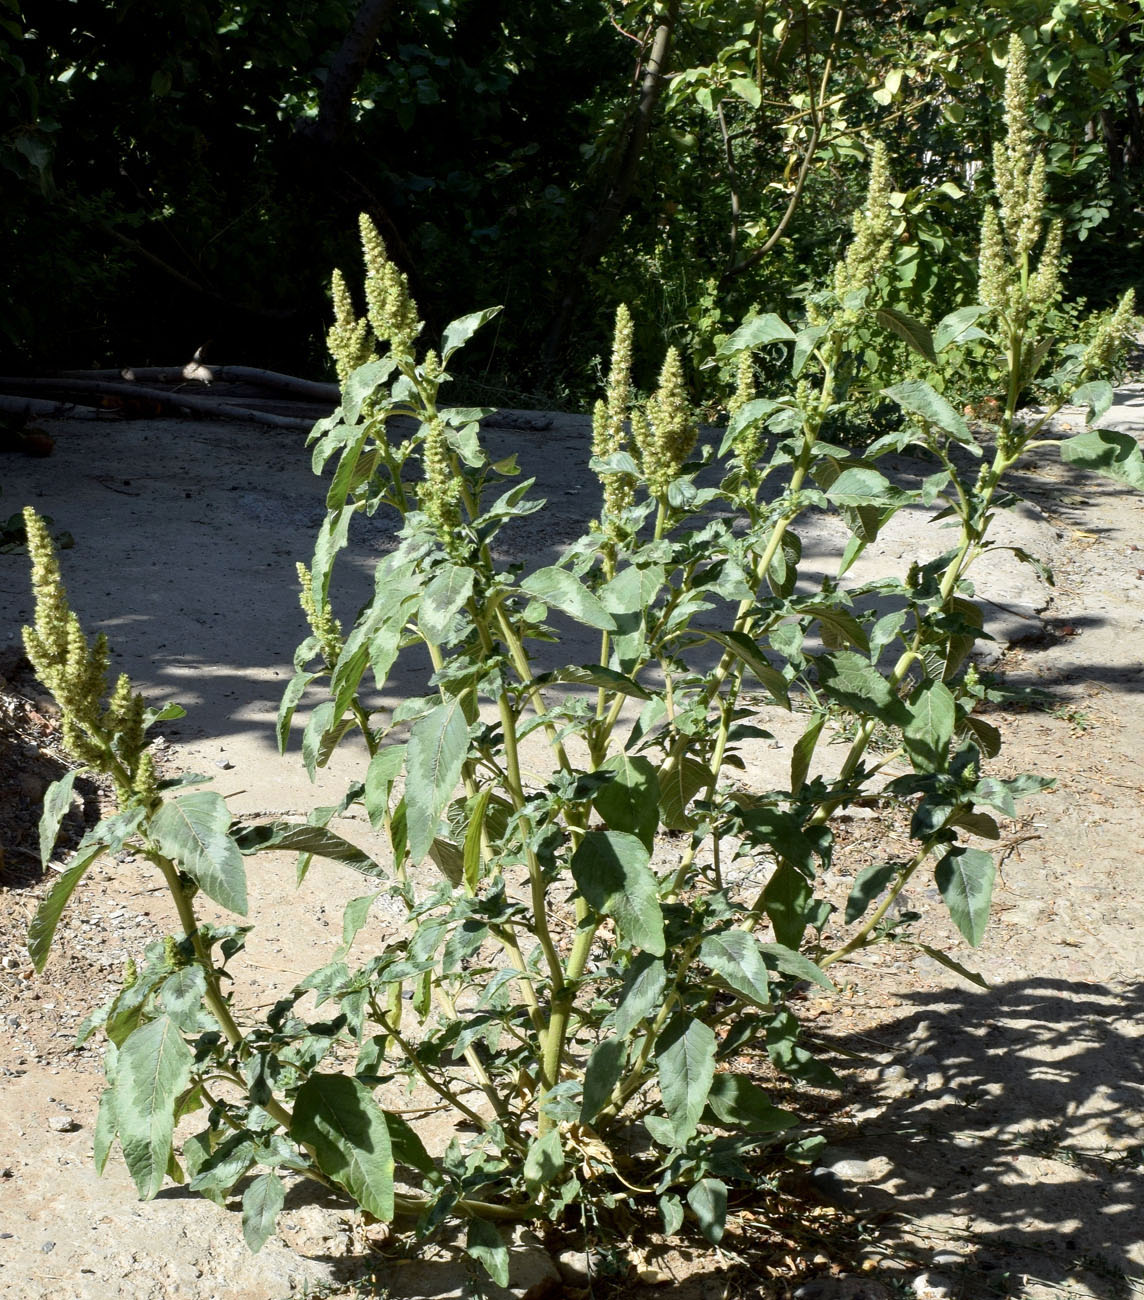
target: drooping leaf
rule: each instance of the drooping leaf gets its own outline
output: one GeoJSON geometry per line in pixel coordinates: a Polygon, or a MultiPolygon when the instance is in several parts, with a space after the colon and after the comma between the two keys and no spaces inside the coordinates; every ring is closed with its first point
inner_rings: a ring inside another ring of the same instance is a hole
{"type": "Polygon", "coordinates": [[[989,990],[991,986],[985,978],[978,973],[971,970],[958,962],[948,954],[925,944],[919,944],[920,949],[929,957],[982,989],[989,990]]]}
{"type": "Polygon", "coordinates": [[[244,1239],[249,1250],[253,1253],[257,1253],[275,1230],[278,1215],[284,1203],[285,1189],[281,1179],[272,1172],[267,1172],[253,1180],[244,1192],[242,1199],[242,1227],[244,1239]]]}
{"type": "Polygon", "coordinates": [[[775,969],[796,979],[815,983],[829,991],[834,991],[835,985],[816,964],[796,949],[780,943],[761,943],[760,949],[767,963],[775,969]]]}
{"type": "Polygon", "coordinates": [[[163,804],[150,820],[150,830],[163,852],[192,877],[207,895],[220,905],[240,915],[247,915],[247,901],[245,869],[240,848],[228,833],[231,819],[226,803],[220,795],[204,791],[189,794],[163,804]]]}
{"type": "Polygon", "coordinates": [[[521,588],[529,595],[547,605],[551,605],[590,627],[612,632],[619,630],[615,618],[604,606],[599,599],[568,570],[552,566],[537,570],[522,581],[521,588]]]}
{"type": "Polygon", "coordinates": [[[552,1185],[564,1166],[565,1160],[558,1129],[551,1129],[547,1134],[534,1140],[527,1153],[522,1170],[526,1186],[534,1193],[543,1186],[552,1185]]]}
{"type": "Polygon", "coordinates": [[[585,1069],[580,1119],[581,1124],[591,1124],[599,1110],[609,1099],[622,1074],[627,1055],[627,1042],[619,1037],[604,1038],[594,1049],[585,1069]]]}
{"type": "Polygon", "coordinates": [[[629,966],[621,992],[618,1005],[607,1020],[618,1038],[626,1038],[641,1022],[659,1008],[667,987],[667,980],[664,962],[645,951],[637,954],[629,966]]]}
{"type": "Polygon", "coordinates": [[[571,665],[543,676],[542,682],[580,684],[590,686],[636,698],[646,700],[651,698],[650,693],[635,680],[613,669],[598,665],[571,665]]]}
{"type": "Polygon", "coordinates": [[[1113,479],[1126,483],[1138,490],[1144,491],[1144,456],[1135,438],[1130,434],[1108,430],[1092,430],[1072,437],[1060,443],[1060,458],[1066,463],[1093,470],[1113,479]]]}
{"type": "Polygon", "coordinates": [[[462,849],[462,867],[464,884],[470,894],[474,894],[479,884],[481,872],[481,855],[482,837],[487,809],[493,793],[493,786],[485,786],[479,791],[470,813],[462,849]]]}
{"type": "Polygon", "coordinates": [[[885,724],[904,726],[910,719],[909,711],[888,680],[863,656],[851,651],[844,650],[816,658],[820,685],[827,694],[860,715],[870,714],[885,724]]]}
{"type": "Polygon", "coordinates": [[[852,924],[863,915],[873,900],[892,882],[900,868],[901,864],[895,863],[871,864],[860,871],[853,884],[845,906],[844,918],[845,924],[852,924]]]}
{"type": "Polygon", "coordinates": [[[731,929],[707,935],[701,943],[698,954],[699,960],[717,974],[736,992],[748,1001],[763,1006],[769,1005],[770,1000],[767,968],[761,953],[758,940],[746,930],[731,929]]]}
{"type": "Polygon", "coordinates": [[[775,934],[779,941],[794,949],[799,945],[810,919],[809,910],[813,901],[812,889],[805,876],[788,862],[783,861],[774,871],[763,891],[764,910],[771,921],[775,934]]]}
{"type": "Polygon", "coordinates": [[[392,356],[385,359],[367,362],[357,367],[347,378],[342,390],[342,409],[346,423],[352,425],[357,423],[363,402],[382,384],[387,380],[395,367],[396,363],[392,356]]]}
{"type": "Polygon", "coordinates": [[[804,327],[796,336],[792,357],[792,377],[796,379],[800,376],[808,360],[812,354],[818,342],[828,330],[824,324],[804,327]]]}
{"type": "Polygon", "coordinates": [[[386,1112],[385,1117],[395,1163],[402,1164],[426,1174],[432,1175],[436,1169],[435,1163],[416,1132],[407,1121],[397,1114],[386,1112]]]}
{"type": "Polygon", "coordinates": [[[863,467],[852,467],[842,471],[830,486],[826,493],[828,500],[838,506],[899,506],[910,499],[910,494],[896,487],[877,470],[863,467]]]}
{"type": "Polygon", "coordinates": [[[718,631],[703,629],[701,634],[721,645],[746,666],[756,678],[767,690],[775,701],[789,710],[790,706],[787,682],[780,672],[769,663],[755,642],[745,634],[736,630],[718,631]]]}
{"type": "Polygon", "coordinates": [[[977,947],[983,939],[988,922],[995,871],[992,854],[963,846],[957,846],[949,851],[936,865],[935,880],[956,925],[971,946],[977,947]]]}
{"type": "Polygon", "coordinates": [[[276,725],[276,734],[280,753],[285,753],[292,721],[295,711],[307,688],[320,674],[299,670],[292,676],[285,689],[279,704],[276,725]]]}
{"type": "Polygon", "coordinates": [[[667,1022],[656,1045],[655,1054],[660,1091],[678,1143],[684,1145],[695,1132],[707,1101],[715,1071],[716,1038],[713,1030],[701,1021],[683,1013],[677,1013],[667,1022]]]}
{"type": "Polygon", "coordinates": [[[742,1128],[755,1133],[781,1132],[798,1124],[798,1116],[773,1105],[766,1092],[746,1076],[729,1073],[717,1073],[714,1078],[708,1098],[708,1105],[719,1122],[728,1126],[742,1128]]]}
{"type": "Polygon", "coordinates": [[[298,852],[340,862],[367,876],[383,875],[383,868],[358,847],[324,826],[283,822],[279,821],[252,826],[236,827],[233,838],[243,855],[271,851],[298,852]]]}
{"type": "Polygon", "coordinates": [[[727,1197],[727,1185],[718,1178],[706,1177],[692,1185],[687,1194],[687,1200],[697,1217],[702,1234],[713,1244],[717,1246],[723,1237],[726,1225],[727,1197]]]}
{"type": "Polygon", "coordinates": [[[944,770],[948,760],[948,752],[956,722],[956,701],[950,689],[939,681],[926,681],[921,684],[908,703],[910,718],[903,730],[904,746],[916,772],[933,772],[944,770]]]}
{"type": "Polygon", "coordinates": [[[974,326],[976,321],[990,309],[978,304],[958,309],[944,317],[939,323],[933,334],[933,343],[936,352],[940,353],[954,343],[963,343],[988,337],[985,332],[974,326]]]}
{"type": "Polygon", "coordinates": [[[734,333],[717,346],[717,355],[721,357],[731,356],[738,352],[762,346],[769,343],[794,341],[796,336],[794,331],[774,313],[767,313],[752,318],[743,323],[734,333]]]}
{"type": "Polygon", "coordinates": [[[447,565],[433,578],[425,589],[418,608],[417,618],[422,632],[429,642],[444,644],[455,616],[472,595],[474,571],[467,566],[447,565]]]}
{"type": "Polygon", "coordinates": [[[141,1198],[151,1200],[161,1188],[171,1155],[176,1101],[189,1082],[194,1056],[171,1017],[163,1015],[134,1030],[119,1047],[115,1071],[115,1111],[124,1158],[141,1198]]]}
{"type": "Polygon", "coordinates": [[[459,781],[468,747],[468,727],[459,696],[443,702],[413,725],[407,746],[405,798],[409,852],[415,864],[422,861],[438,831],[441,815],[459,781]]]}
{"type": "Polygon", "coordinates": [[[56,842],[61,824],[70,807],[74,782],[82,769],[74,769],[67,772],[64,777],[52,783],[44,793],[42,813],[39,822],[40,859],[42,868],[46,869],[56,842]]]}
{"type": "Polygon", "coordinates": [[[947,400],[926,383],[919,380],[907,380],[882,390],[883,394],[895,402],[905,410],[942,429],[960,442],[969,443],[973,441],[964,418],[957,413],[947,400]]]}
{"type": "Polygon", "coordinates": [[[374,893],[350,899],[343,910],[343,927],[342,942],[335,954],[335,960],[341,960],[349,951],[357,935],[365,924],[373,904],[381,894],[374,893]]]}
{"type": "Polygon", "coordinates": [[[394,783],[404,767],[406,755],[406,744],[388,745],[375,753],[371,759],[366,773],[364,798],[366,810],[372,827],[376,829],[382,825],[388,812],[389,800],[394,783]]]}
{"type": "Polygon", "coordinates": [[[346,1075],[314,1072],[301,1087],[294,1103],[291,1137],[312,1149],[319,1169],[346,1190],[363,1209],[385,1223],[392,1220],[394,1209],[394,1159],[385,1115],[377,1105],[370,1090],[357,1079],[346,1075]]]}
{"type": "Polygon", "coordinates": [[[507,1288],[509,1280],[509,1253],[501,1234],[491,1222],[473,1217],[469,1222],[465,1249],[467,1254],[479,1263],[498,1286],[507,1288]]]}
{"type": "Polygon", "coordinates": [[[875,318],[882,327],[897,335],[914,351],[931,363],[936,364],[935,341],[927,327],[921,322],[905,313],[883,305],[875,310],[875,318]]]}
{"type": "Polygon", "coordinates": [[[650,852],[659,820],[659,786],[654,766],[644,756],[630,756],[622,753],[614,755],[603,764],[602,770],[615,772],[617,776],[599,789],[593,800],[593,806],[608,828],[636,835],[650,852]]]}
{"type": "Polygon", "coordinates": [[[665,950],[662,912],[658,896],[656,879],[649,867],[649,849],[634,835],[619,831],[590,831],[583,837],[570,862],[570,869],[582,896],[596,912],[613,917],[622,941],[657,956],[662,956],[665,950]]]}
{"type": "Polygon", "coordinates": [[[1071,395],[1071,404],[1086,407],[1086,424],[1092,424],[1108,411],[1115,399],[1115,393],[1110,383],[1106,380],[1097,380],[1084,384],[1071,395]]]}
{"type": "Polygon", "coordinates": [[[27,945],[34,969],[38,972],[43,971],[59,920],[71,896],[88,869],[106,851],[106,845],[96,840],[91,842],[86,836],[71,863],[54,883],[39,905],[28,930],[27,945]]]}

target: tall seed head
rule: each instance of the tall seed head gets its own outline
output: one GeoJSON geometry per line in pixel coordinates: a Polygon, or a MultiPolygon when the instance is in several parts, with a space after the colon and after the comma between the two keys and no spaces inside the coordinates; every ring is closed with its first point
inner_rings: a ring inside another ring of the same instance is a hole
{"type": "Polygon", "coordinates": [[[659,386],[648,402],[646,413],[650,434],[646,450],[642,448],[643,472],[653,497],[663,497],[695,443],[697,434],[688,399],[680,354],[676,348],[670,347],[660,373],[659,386]]]}
{"type": "Polygon", "coordinates": [[[1037,270],[1030,278],[1028,294],[1030,302],[1036,307],[1044,308],[1053,304],[1060,294],[1061,284],[1060,274],[1063,231],[1063,222],[1058,218],[1051,223],[1039,260],[1037,270]]]}
{"type": "Polygon", "coordinates": [[[407,278],[390,260],[379,232],[366,214],[360,216],[360,228],[366,272],[365,290],[370,324],[379,341],[389,344],[395,355],[412,357],[414,341],[423,327],[410,293],[407,278]]]}
{"type": "Polygon", "coordinates": [[[359,366],[377,358],[372,343],[369,320],[355,318],[352,299],[344,278],[340,271],[335,270],[332,279],[332,295],[334,310],[334,323],[327,334],[327,347],[334,361],[339,382],[344,384],[349,375],[359,366]]]}
{"type": "Polygon", "coordinates": [[[978,290],[980,302],[986,306],[997,309],[1004,309],[1008,306],[1013,279],[1006,251],[1004,237],[996,210],[990,203],[986,208],[983,220],[978,266],[978,290]]]}
{"type": "Polygon", "coordinates": [[[443,421],[436,416],[428,425],[422,447],[424,477],[419,490],[419,506],[432,522],[445,547],[453,547],[455,532],[460,523],[459,496],[459,481],[453,467],[443,421]]]}
{"type": "Polygon", "coordinates": [[[865,205],[853,217],[853,238],[845,256],[835,267],[834,290],[840,298],[853,291],[872,287],[878,274],[888,261],[893,242],[895,218],[890,202],[892,190],[887,151],[881,142],[876,142],[873,151],[865,205]]]}
{"type": "Polygon", "coordinates": [[[1020,258],[1030,253],[1039,239],[1043,223],[1045,202],[1045,163],[1036,146],[1036,135],[1031,118],[1026,48],[1019,35],[1014,32],[1009,41],[1004,97],[1006,132],[1005,141],[995,143],[993,154],[994,178],[1004,233],[1015,255],[1020,258]]]}
{"type": "MultiPolygon", "coordinates": [[[[624,303],[617,308],[609,373],[605,391],[605,399],[597,402],[593,410],[593,455],[603,459],[624,449],[627,442],[625,427],[631,396],[631,377],[633,326],[629,309],[624,303]]],[[[600,475],[604,500],[603,504],[605,527],[615,531],[610,523],[634,502],[635,482],[631,475],[610,473],[600,475]]]]}

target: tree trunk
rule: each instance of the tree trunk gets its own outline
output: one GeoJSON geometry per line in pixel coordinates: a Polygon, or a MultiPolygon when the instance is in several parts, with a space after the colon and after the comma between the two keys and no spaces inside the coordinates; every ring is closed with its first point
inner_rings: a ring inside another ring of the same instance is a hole
{"type": "Polygon", "coordinates": [[[544,352],[546,363],[552,366],[586,282],[585,273],[596,266],[617,232],[636,181],[639,165],[663,87],[681,0],[666,0],[653,37],[637,100],[630,113],[624,144],[611,169],[602,200],[592,217],[573,262],[557,312],[547,335],[544,352]]]}
{"type": "Polygon", "coordinates": [[[317,121],[299,124],[299,133],[307,136],[319,146],[329,148],[340,140],[347,127],[354,93],[359,85],[382,29],[397,8],[399,0],[363,0],[349,30],[331,65],[321,93],[317,121]]]}

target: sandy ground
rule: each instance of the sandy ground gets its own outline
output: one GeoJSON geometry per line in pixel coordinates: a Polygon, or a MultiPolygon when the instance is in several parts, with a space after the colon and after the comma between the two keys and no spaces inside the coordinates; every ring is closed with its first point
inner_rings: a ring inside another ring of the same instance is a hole
{"type": "MultiPolygon", "coordinates": [[[[991,981],[987,994],[929,960],[879,948],[845,973],[840,999],[806,1004],[810,1031],[840,1051],[854,1089],[829,1122],[831,1147],[809,1190],[867,1218],[866,1273],[839,1277],[828,1246],[804,1300],[878,1300],[891,1294],[1119,1297],[1144,1286],[1144,866],[1136,836],[1144,774],[1144,501],[1118,485],[1061,469],[1055,458],[1021,475],[1026,502],[1003,520],[998,540],[1049,560],[1056,587],[1002,550],[982,570],[977,588],[1006,678],[1052,691],[1055,708],[990,715],[1005,737],[996,771],[1056,774],[1057,790],[1024,803],[1019,821],[1005,825],[996,920],[979,951],[956,953],[991,981]]],[[[277,755],[272,722],[304,624],[293,597],[295,562],[308,559],[324,501],[299,435],[217,422],[48,422],[58,444],[51,459],[0,461],[0,517],[29,502],[76,538],[62,558],[70,596],[87,629],[108,632],[115,661],[154,702],[179,701],[189,716],[164,728],[164,762],[209,773],[237,813],[299,813],[338,797],[361,763],[351,746],[311,786],[296,753],[277,755]]],[[[0,892],[0,1288],[13,1297],[278,1298],[300,1289],[331,1295],[334,1277],[375,1265],[348,1215],[299,1197],[289,1202],[280,1237],[249,1257],[237,1218],[175,1188],[142,1205],[118,1162],[99,1180],[90,1166],[91,1130],[100,1081],[97,1053],[70,1048],[74,1027],[141,943],[168,928],[164,897],[128,854],[93,870],[66,919],[46,974],[31,980],[21,934],[43,888],[25,844],[10,844],[0,892]]],[[[252,858],[248,999],[259,1003],[317,965],[340,936],[340,906],[362,889],[350,872],[318,866],[295,892],[289,859],[252,858]]],[[[533,566],[550,563],[596,509],[585,418],[557,414],[487,431],[498,454],[514,451],[552,507],[505,535],[504,545],[533,566]]],[[[863,561],[869,573],[894,570],[944,550],[945,538],[922,511],[902,512],[863,561]]],[[[341,589],[348,618],[367,593],[373,562],[393,543],[385,520],[364,521],[344,561],[341,589]]],[[[0,553],[0,657],[31,615],[26,556],[0,553]]],[[[857,819],[842,827],[837,888],[884,848],[895,828],[857,819]]],[[[392,1295],[456,1294],[465,1278],[452,1266],[428,1273],[384,1265],[392,1295]]],[[[920,887],[910,900],[929,942],[956,946],[936,889],[920,887]]],[[[825,571],[844,537],[828,520],[803,531],[804,555],[825,571]]],[[[691,1261],[688,1296],[722,1295],[728,1258],[691,1261]]],[[[1144,430],[1144,396],[1126,388],[1103,423],[1138,433],[1144,430]]],[[[783,729],[748,756],[753,775],[789,763],[783,729]]],[[[760,1273],[743,1294],[780,1294],[800,1279],[780,1265],[760,1273]]],[[[27,806],[38,793],[31,758],[0,797],[27,806]]],[[[368,826],[357,820],[341,829],[369,848],[368,826]]],[[[34,698],[10,653],[0,667],[34,698]]]]}

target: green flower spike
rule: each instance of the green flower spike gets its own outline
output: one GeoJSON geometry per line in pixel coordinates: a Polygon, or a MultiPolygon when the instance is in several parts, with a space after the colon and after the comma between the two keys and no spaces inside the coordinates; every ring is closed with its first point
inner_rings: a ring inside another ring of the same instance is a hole
{"type": "Polygon", "coordinates": [[[412,360],[414,341],[423,327],[410,293],[407,278],[389,259],[383,241],[369,217],[363,214],[360,218],[360,228],[366,272],[365,289],[370,323],[378,340],[389,344],[395,356],[412,360]]]}
{"type": "Polygon", "coordinates": [[[853,221],[853,237],[845,256],[834,268],[834,291],[840,299],[853,292],[871,288],[889,257],[893,242],[896,218],[890,203],[892,189],[887,153],[884,145],[880,141],[874,145],[865,206],[855,214],[853,221]]]}
{"type": "Polygon", "coordinates": [[[351,296],[341,271],[335,271],[332,278],[332,295],[335,318],[334,323],[327,335],[328,349],[335,362],[339,383],[344,384],[349,375],[361,365],[376,359],[368,320],[355,318],[351,296]]]}

